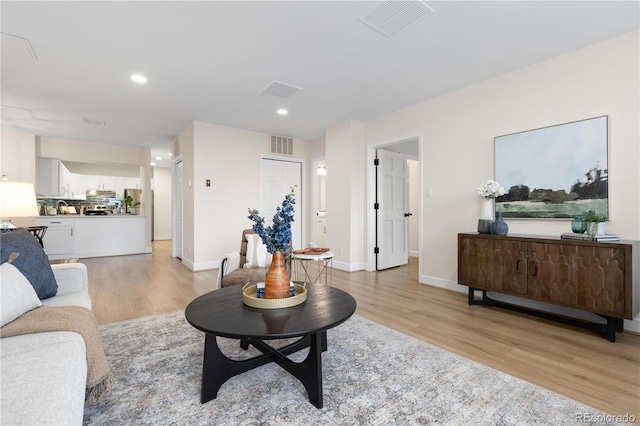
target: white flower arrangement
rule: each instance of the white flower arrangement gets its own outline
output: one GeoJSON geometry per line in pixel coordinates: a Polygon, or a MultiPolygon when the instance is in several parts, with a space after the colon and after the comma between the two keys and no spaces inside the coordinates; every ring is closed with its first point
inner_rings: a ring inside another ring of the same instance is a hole
{"type": "Polygon", "coordinates": [[[476,190],[478,194],[484,198],[493,199],[497,197],[501,196],[505,194],[505,189],[497,182],[493,180],[488,180],[485,182],[478,186],[476,190]]]}

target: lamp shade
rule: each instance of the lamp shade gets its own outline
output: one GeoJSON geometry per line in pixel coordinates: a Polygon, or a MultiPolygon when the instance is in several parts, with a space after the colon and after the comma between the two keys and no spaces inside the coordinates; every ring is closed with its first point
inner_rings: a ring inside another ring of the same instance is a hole
{"type": "Polygon", "coordinates": [[[39,211],[33,184],[24,182],[0,181],[0,218],[7,219],[18,217],[31,217],[39,215],[39,211]]]}

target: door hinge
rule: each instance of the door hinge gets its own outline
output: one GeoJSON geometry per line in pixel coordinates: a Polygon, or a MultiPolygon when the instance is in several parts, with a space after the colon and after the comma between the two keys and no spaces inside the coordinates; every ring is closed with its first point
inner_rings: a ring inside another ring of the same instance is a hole
{"type": "Polygon", "coordinates": [[[379,254],[379,247],[374,247],[374,254],[379,254]]]}
{"type": "Polygon", "coordinates": [[[378,210],[379,208],[379,203],[375,202],[377,203],[374,203],[374,210],[378,210]]]}
{"type": "Polygon", "coordinates": [[[375,158],[377,159],[374,159],[374,166],[378,166],[379,164],[379,159],[375,158]]]}

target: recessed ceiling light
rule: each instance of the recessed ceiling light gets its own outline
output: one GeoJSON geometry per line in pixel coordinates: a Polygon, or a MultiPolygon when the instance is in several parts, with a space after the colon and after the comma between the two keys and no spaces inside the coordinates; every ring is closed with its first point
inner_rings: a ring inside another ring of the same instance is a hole
{"type": "Polygon", "coordinates": [[[157,160],[162,160],[162,157],[158,156],[154,158],[157,160]]]}
{"type": "Polygon", "coordinates": [[[133,74],[135,75],[131,75],[131,80],[137,83],[141,83],[142,84],[147,82],[147,78],[145,76],[137,74],[133,74]]]}
{"type": "Polygon", "coordinates": [[[283,115],[287,115],[288,113],[289,112],[285,109],[278,109],[277,112],[278,114],[283,115]]]}
{"type": "Polygon", "coordinates": [[[156,166],[156,163],[152,162],[149,164],[152,166],[156,166]]]}
{"type": "Polygon", "coordinates": [[[172,155],[172,153],[167,154],[171,157],[172,155]]]}

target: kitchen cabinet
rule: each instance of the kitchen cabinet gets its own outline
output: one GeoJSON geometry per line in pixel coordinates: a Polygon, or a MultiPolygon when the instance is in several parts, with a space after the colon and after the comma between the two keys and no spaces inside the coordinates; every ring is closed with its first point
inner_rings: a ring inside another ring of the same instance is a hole
{"type": "Polygon", "coordinates": [[[82,258],[145,253],[145,220],[143,216],[124,215],[90,216],[79,217],[75,222],[76,238],[74,252],[74,257],[82,258]]]}
{"type": "Polygon", "coordinates": [[[124,183],[124,189],[141,189],[140,183],[140,179],[138,178],[133,178],[125,177],[124,180],[123,185],[124,183]]]}
{"type": "Polygon", "coordinates": [[[50,260],[70,259],[135,254],[147,253],[145,239],[145,220],[144,216],[126,215],[86,216],[74,215],[73,219],[66,215],[62,216],[40,217],[35,219],[35,225],[48,227],[43,239],[44,248],[50,260]]]}
{"type": "Polygon", "coordinates": [[[116,199],[120,200],[124,199],[124,189],[140,189],[140,178],[135,178],[123,177],[121,178],[117,178],[116,185],[116,199]]]}
{"type": "Polygon", "coordinates": [[[112,176],[86,175],[85,174],[84,179],[85,188],[88,189],[115,191],[116,189],[116,178],[112,176]]]}
{"type": "MultiPolygon", "coordinates": [[[[469,304],[484,304],[504,307],[548,318],[553,316],[496,301],[488,296],[486,292],[495,292],[525,298],[531,300],[589,312],[607,319],[607,325],[581,322],[564,318],[563,322],[587,328],[605,337],[611,341],[615,341],[615,331],[622,331],[622,319],[633,319],[640,311],[638,304],[640,243],[636,241],[602,242],[576,241],[550,237],[520,236],[502,236],[470,233],[458,235],[458,283],[469,287],[469,304]],[[482,291],[482,300],[475,299],[475,291],[482,291]]],[[[563,317],[552,317],[558,321],[563,317]]]]}
{"type": "Polygon", "coordinates": [[[98,190],[115,191],[115,198],[120,200],[124,198],[124,189],[135,188],[140,188],[140,179],[138,178],[91,175],[84,175],[84,185],[86,190],[94,189],[98,190]]]}
{"type": "Polygon", "coordinates": [[[124,188],[125,190],[124,180],[125,178],[120,177],[115,179],[115,194],[116,192],[115,198],[118,200],[123,200],[124,198],[124,188]]]}
{"type": "Polygon", "coordinates": [[[56,197],[66,197],[68,193],[68,186],[70,179],[70,172],[59,159],[38,158],[38,172],[37,193],[44,195],[56,197]]]}
{"type": "Polygon", "coordinates": [[[44,250],[51,259],[59,259],[69,257],[75,251],[74,219],[72,219],[53,218],[37,218],[35,221],[36,226],[48,226],[43,239],[44,250]]]}
{"type": "Polygon", "coordinates": [[[68,188],[68,198],[75,200],[86,200],[86,190],[84,182],[84,175],[72,173],[70,173],[68,188]]]}

